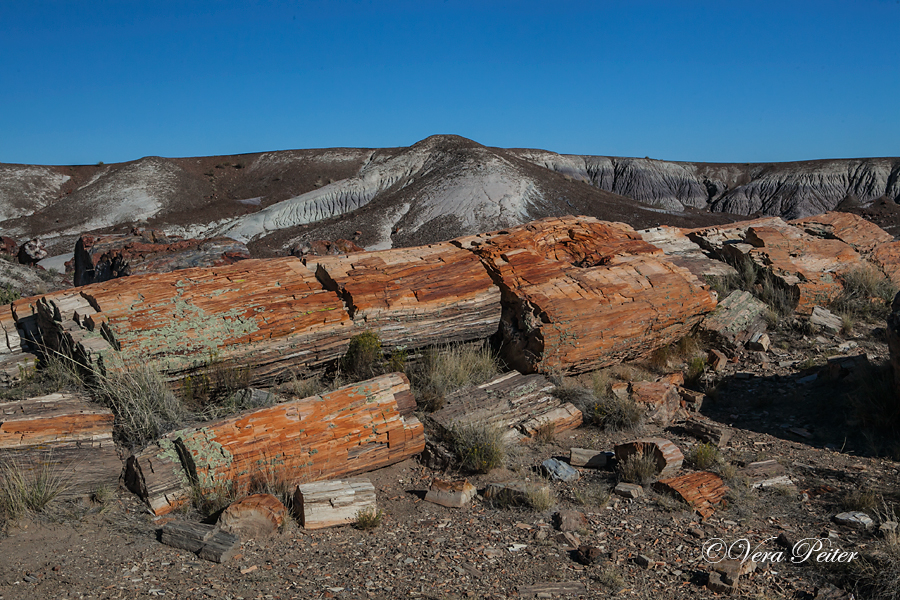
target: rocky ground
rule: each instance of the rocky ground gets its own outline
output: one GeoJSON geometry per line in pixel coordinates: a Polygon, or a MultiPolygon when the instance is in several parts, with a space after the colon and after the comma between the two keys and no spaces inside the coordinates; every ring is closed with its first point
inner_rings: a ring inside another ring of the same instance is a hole
{"type": "MultiPolygon", "coordinates": [[[[709,596],[708,578],[712,568],[703,551],[717,537],[727,544],[744,540],[767,551],[783,550],[774,539],[783,534],[791,545],[804,538],[829,539],[835,548],[864,555],[884,545],[876,529],[898,496],[896,460],[872,456],[889,448],[875,437],[862,435],[861,416],[852,409],[862,384],[879,372],[860,363],[837,373],[824,367],[835,355],[861,354],[877,366],[889,355],[879,326],[859,325],[848,335],[796,330],[785,324],[773,333],[769,352],[746,352],[720,370],[704,374],[709,397],[701,412],[734,431],[717,467],[731,489],[726,503],[704,521],[684,504],[647,489],[642,498],[628,499],[610,493],[618,478],[612,469],[580,469],[581,478],[573,483],[549,482],[557,501],[547,510],[496,507],[479,495],[470,506],[452,510],[423,500],[433,478],[467,478],[480,490],[490,483],[525,479],[546,482],[537,467],[548,457],[568,458],[571,447],[605,450],[641,435],[671,439],[687,455],[699,442],[677,424],[665,429],[646,425],[639,431],[608,431],[589,425],[556,435],[551,441],[515,448],[504,467],[482,475],[434,471],[413,459],[369,474],[385,517],[380,527],[366,532],[347,526],[307,532],[291,520],[271,539],[245,541],[237,557],[220,565],[159,543],[159,528],[174,516],[152,517],[130,492],[120,489],[108,499],[57,504],[49,512],[17,521],[0,540],[0,598],[131,598],[149,595],[179,598],[414,598],[605,597],[611,595],[640,598],[709,596]],[[744,464],[775,458],[793,484],[751,490],[742,474],[744,464]],[[861,508],[877,522],[872,532],[836,524],[835,514],[861,508]],[[554,515],[562,509],[581,512],[586,520],[565,538],[554,515]],[[576,560],[574,542],[598,548],[598,561],[587,566],[576,560]]],[[[808,560],[792,564],[789,559],[761,561],[756,571],[740,578],[736,591],[744,597],[779,598],[848,597],[853,590],[846,565],[808,560]]],[[[199,515],[186,513],[173,518],[200,519],[199,515]]]]}

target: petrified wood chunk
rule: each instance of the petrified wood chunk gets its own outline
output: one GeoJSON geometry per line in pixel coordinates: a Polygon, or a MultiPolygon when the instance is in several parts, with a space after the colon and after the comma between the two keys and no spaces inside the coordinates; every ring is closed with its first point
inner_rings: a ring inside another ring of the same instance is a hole
{"type": "Polygon", "coordinates": [[[375,510],[377,506],[374,486],[367,478],[357,477],[341,480],[332,480],[301,484],[297,486],[294,496],[294,511],[302,526],[307,529],[317,529],[354,523],[360,511],[375,510]]]}
{"type": "Polygon", "coordinates": [[[320,480],[362,473],[398,462],[421,452],[425,443],[423,425],[411,414],[415,407],[406,376],[393,373],[341,388],[335,391],[244,413],[197,428],[190,428],[171,433],[129,460],[126,477],[129,488],[146,500],[155,514],[165,514],[188,499],[190,481],[196,481],[203,488],[227,483],[245,490],[260,480],[291,483],[320,480]]]}
{"type": "Polygon", "coordinates": [[[512,372],[500,376],[486,383],[457,391],[446,398],[443,408],[431,414],[430,418],[447,434],[451,434],[455,428],[468,425],[481,425],[497,427],[502,430],[507,441],[518,442],[531,438],[541,426],[552,425],[557,432],[573,429],[582,423],[582,412],[570,403],[561,401],[550,393],[555,386],[540,374],[524,375],[517,372],[512,372]]]}
{"type": "Polygon", "coordinates": [[[225,562],[234,556],[240,548],[240,539],[237,535],[223,531],[216,526],[198,523],[173,521],[165,524],[162,529],[160,541],[164,544],[196,553],[201,558],[219,563],[225,562]]]}
{"type": "Polygon", "coordinates": [[[238,535],[243,540],[265,538],[275,533],[282,524],[287,513],[286,507],[274,496],[270,494],[255,494],[234,502],[223,511],[218,520],[218,526],[224,531],[238,535]]]}
{"type": "Polygon", "coordinates": [[[893,241],[893,236],[871,222],[858,215],[851,213],[829,211],[824,213],[791,221],[790,223],[811,235],[824,239],[836,239],[852,246],[857,252],[864,253],[872,252],[877,246],[893,241]]]}
{"type": "Polygon", "coordinates": [[[591,468],[605,468],[613,454],[609,452],[580,448],[570,448],[570,457],[569,462],[572,466],[591,468]]]}
{"type": "Polygon", "coordinates": [[[654,484],[654,488],[659,492],[672,494],[678,496],[700,514],[704,519],[713,514],[715,505],[719,504],[726,496],[728,489],[719,476],[709,472],[696,472],[677,477],[661,480],[654,484]]]}
{"type": "Polygon", "coordinates": [[[724,447],[731,438],[733,434],[731,428],[715,424],[710,422],[697,419],[692,419],[685,422],[684,427],[687,433],[706,442],[711,443],[720,448],[724,447]]]}
{"type": "Polygon", "coordinates": [[[624,224],[603,222],[585,216],[544,219],[504,231],[458,239],[453,243],[478,253],[500,287],[504,305],[500,331],[504,360],[522,372],[549,371],[584,372],[621,361],[646,355],[659,346],[671,343],[686,335],[705,313],[715,308],[715,299],[703,283],[688,270],[669,261],[658,248],[642,240],[636,231],[624,224]]]}
{"type": "Polygon", "coordinates": [[[378,330],[383,344],[390,346],[422,347],[440,341],[444,343],[487,338],[496,333],[501,317],[500,293],[476,255],[448,243],[426,246],[357,253],[345,256],[307,258],[305,262],[327,289],[339,292],[358,327],[378,330]]]}
{"type": "Polygon", "coordinates": [[[426,501],[453,508],[461,508],[469,504],[475,496],[477,492],[476,488],[466,480],[458,481],[447,481],[439,479],[435,479],[432,483],[425,497],[426,501]]]}
{"type": "Polygon", "coordinates": [[[617,462],[622,463],[634,454],[649,454],[653,456],[657,465],[657,473],[660,478],[672,477],[681,467],[684,458],[680,449],[668,440],[660,438],[645,438],[614,446],[617,462]]]}
{"type": "Polygon", "coordinates": [[[91,403],[83,396],[67,393],[57,393],[15,402],[0,403],[0,456],[13,463],[14,467],[26,472],[37,472],[45,469],[60,482],[64,495],[85,495],[104,486],[115,488],[122,470],[122,463],[113,442],[113,415],[110,410],[91,403]]]}
{"type": "Polygon", "coordinates": [[[220,266],[251,258],[246,245],[231,238],[223,237],[204,239],[185,239],[178,236],[168,236],[162,231],[137,228],[126,234],[83,235],[76,243],[74,257],[75,268],[73,285],[80,286],[130,275],[167,272],[186,268],[220,266]]]}
{"type": "Polygon", "coordinates": [[[664,427],[670,425],[675,419],[687,417],[687,413],[682,407],[682,399],[679,386],[663,381],[655,382],[632,382],[629,387],[632,400],[647,409],[647,421],[664,427]]]}
{"type": "Polygon", "coordinates": [[[755,335],[764,332],[767,327],[765,316],[768,310],[767,306],[749,292],[740,290],[735,290],[726,297],[720,300],[716,308],[702,320],[700,327],[700,332],[714,343],[720,344],[728,348],[735,348],[743,345],[755,335]]]}

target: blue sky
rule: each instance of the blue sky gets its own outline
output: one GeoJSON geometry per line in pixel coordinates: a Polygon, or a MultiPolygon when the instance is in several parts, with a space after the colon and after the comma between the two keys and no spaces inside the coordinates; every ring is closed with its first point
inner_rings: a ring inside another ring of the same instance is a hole
{"type": "Polygon", "coordinates": [[[0,16],[0,162],[66,164],[127,161],[149,155],[198,156],[299,148],[406,146],[435,133],[455,133],[489,146],[542,148],[559,152],[719,162],[752,162],[871,156],[900,156],[900,1],[814,2],[565,1],[267,2],[62,2],[2,0],[0,16]]]}

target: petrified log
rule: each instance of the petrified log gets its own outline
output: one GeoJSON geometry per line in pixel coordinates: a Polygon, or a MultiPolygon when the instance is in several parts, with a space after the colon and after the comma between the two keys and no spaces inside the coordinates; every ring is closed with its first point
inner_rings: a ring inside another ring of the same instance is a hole
{"type": "Polygon", "coordinates": [[[223,531],[216,526],[198,523],[173,521],[165,524],[161,531],[160,541],[164,544],[196,553],[200,558],[219,563],[225,562],[234,556],[240,548],[240,539],[237,535],[223,531]]]}
{"type": "Polygon", "coordinates": [[[709,472],[695,472],[677,477],[660,480],[654,484],[654,489],[659,492],[672,494],[678,496],[700,514],[704,519],[713,514],[715,505],[719,504],[726,496],[728,489],[719,476],[709,472]]]}
{"type": "Polygon", "coordinates": [[[858,252],[866,254],[872,252],[877,246],[893,241],[893,236],[871,222],[856,214],[830,211],[821,214],[790,221],[791,224],[816,237],[824,239],[836,239],[850,245],[858,252]]]}
{"type": "Polygon", "coordinates": [[[443,408],[431,414],[430,418],[441,428],[446,435],[451,435],[455,428],[470,425],[481,425],[499,427],[504,433],[504,438],[510,442],[520,442],[531,438],[540,426],[552,425],[557,432],[573,429],[582,423],[582,412],[570,403],[561,401],[550,393],[555,386],[542,376],[536,374],[528,375],[512,372],[500,376],[486,383],[457,391],[447,397],[443,408]]]}
{"type": "Polygon", "coordinates": [[[643,438],[615,446],[614,450],[617,461],[621,464],[634,454],[652,455],[656,461],[657,473],[660,478],[672,477],[682,466],[684,457],[681,451],[675,444],[668,440],[660,438],[643,438]]]}
{"type": "Polygon", "coordinates": [[[323,256],[347,254],[358,252],[363,252],[366,250],[354,242],[346,239],[338,239],[332,242],[328,240],[317,240],[306,243],[296,244],[290,248],[289,252],[293,256],[301,257],[310,256],[323,256]]]}
{"type": "Polygon", "coordinates": [[[435,479],[432,483],[425,497],[426,501],[453,508],[461,508],[469,504],[477,493],[476,488],[466,480],[458,481],[447,481],[439,479],[435,479]]]}
{"type": "Polygon", "coordinates": [[[690,435],[706,442],[712,443],[719,448],[724,447],[731,438],[734,433],[730,428],[714,424],[710,422],[696,419],[692,419],[685,422],[684,427],[686,432],[690,435]]]}
{"type": "Polygon", "coordinates": [[[294,511],[302,526],[307,529],[317,529],[354,523],[360,511],[375,510],[377,506],[374,486],[367,478],[357,477],[343,480],[333,480],[302,484],[298,485],[294,495],[294,511]]]}
{"type": "Polygon", "coordinates": [[[581,448],[571,448],[569,462],[572,466],[591,468],[605,468],[613,454],[608,452],[581,448]]]}
{"type": "Polygon", "coordinates": [[[504,305],[500,329],[503,356],[507,363],[525,373],[559,371],[583,372],[649,354],[657,347],[671,343],[686,335],[705,313],[715,308],[715,300],[706,286],[688,270],[669,261],[658,248],[646,242],[629,226],[618,223],[607,223],[584,217],[545,219],[504,231],[457,239],[454,243],[479,254],[500,287],[504,305]]]}
{"type": "Polygon", "coordinates": [[[89,494],[102,487],[115,487],[122,472],[122,464],[113,442],[113,415],[110,410],[91,403],[83,396],[67,393],[57,393],[15,402],[0,403],[0,454],[17,468],[27,472],[46,470],[59,480],[64,496],[89,494]]]}
{"type": "Polygon", "coordinates": [[[25,332],[20,332],[10,305],[1,305],[0,310],[0,387],[10,387],[18,383],[36,367],[38,359],[36,355],[29,351],[30,347],[27,341],[22,337],[25,332]]]}
{"type": "Polygon", "coordinates": [[[415,404],[405,375],[393,373],[341,388],[335,391],[244,413],[197,428],[190,428],[171,433],[128,460],[126,482],[130,489],[145,499],[155,514],[165,514],[187,500],[192,481],[204,489],[227,483],[239,489],[248,489],[261,480],[288,483],[315,481],[361,473],[398,462],[421,452],[425,443],[423,426],[412,414],[415,404]]]}
{"type": "Polygon", "coordinates": [[[128,234],[83,235],[76,243],[74,257],[74,285],[80,286],[130,275],[167,272],[186,268],[219,266],[250,258],[249,249],[242,243],[227,237],[204,239],[185,239],[178,236],[168,236],[162,231],[135,228],[128,234]]]}
{"type": "Polygon", "coordinates": [[[275,533],[282,524],[287,513],[286,507],[274,496],[270,494],[254,494],[233,503],[226,508],[219,517],[217,524],[223,531],[237,535],[243,540],[252,539],[260,539],[270,536],[275,533]]]}
{"type": "Polygon", "coordinates": [[[353,320],[362,329],[378,329],[383,345],[389,346],[423,347],[439,341],[444,343],[487,338],[497,331],[501,316],[500,293],[476,255],[446,242],[429,246],[357,253],[345,256],[307,258],[305,262],[327,289],[340,293],[353,320]]]}
{"type": "Polygon", "coordinates": [[[670,226],[663,226],[639,231],[643,240],[661,249],[668,259],[675,264],[685,268],[698,277],[702,278],[707,276],[722,277],[736,275],[737,271],[730,265],[720,260],[713,258],[697,244],[689,239],[682,229],[670,226]]]}
{"type": "Polygon", "coordinates": [[[731,349],[742,346],[755,335],[766,331],[767,325],[765,318],[768,308],[765,304],[747,291],[735,290],[719,302],[716,308],[702,320],[700,327],[700,333],[712,343],[731,349]]]}

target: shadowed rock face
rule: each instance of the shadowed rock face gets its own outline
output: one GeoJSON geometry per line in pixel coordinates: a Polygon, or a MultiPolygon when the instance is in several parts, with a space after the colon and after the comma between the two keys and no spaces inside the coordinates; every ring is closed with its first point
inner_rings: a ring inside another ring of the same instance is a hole
{"type": "Polygon", "coordinates": [[[710,164],[596,156],[563,155],[541,150],[489,148],[455,135],[435,135],[406,148],[297,150],[221,157],[175,158],[146,157],[129,163],[81,166],[0,165],[0,218],[4,219],[4,233],[23,239],[43,237],[51,254],[70,252],[79,234],[95,232],[122,233],[136,225],[191,239],[225,235],[248,244],[255,256],[264,256],[316,240],[351,239],[368,250],[429,244],[483,231],[516,226],[540,218],[579,214],[644,228],[665,224],[684,227],[713,225],[735,220],[733,215],[764,214],[789,218],[805,217],[838,207],[862,214],[872,210],[884,218],[875,221],[889,231],[900,222],[900,158],[829,160],[774,164],[710,164]]]}

